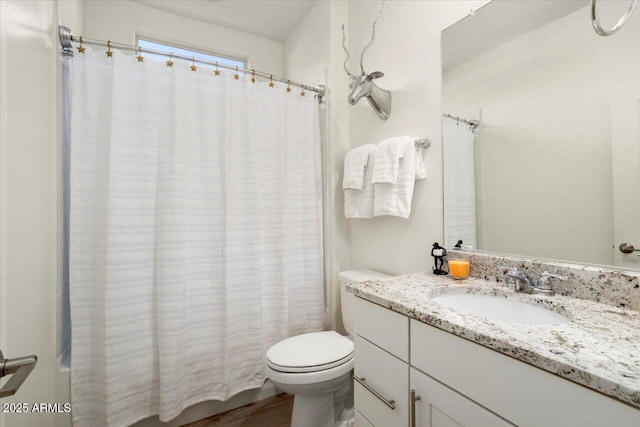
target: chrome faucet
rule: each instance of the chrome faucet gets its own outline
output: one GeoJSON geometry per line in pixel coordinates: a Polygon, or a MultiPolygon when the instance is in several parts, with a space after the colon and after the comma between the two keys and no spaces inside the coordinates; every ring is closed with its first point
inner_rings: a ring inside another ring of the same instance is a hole
{"type": "Polygon", "coordinates": [[[506,271],[507,276],[513,279],[514,289],[517,292],[540,294],[552,296],[556,294],[550,282],[552,279],[567,280],[566,276],[554,274],[544,271],[536,283],[524,272],[515,267],[506,267],[499,267],[506,271]]]}
{"type": "Polygon", "coordinates": [[[499,268],[506,270],[506,275],[513,280],[514,289],[516,292],[531,293],[534,287],[532,279],[524,272],[520,270],[516,267],[508,267],[504,266],[499,268]]]}

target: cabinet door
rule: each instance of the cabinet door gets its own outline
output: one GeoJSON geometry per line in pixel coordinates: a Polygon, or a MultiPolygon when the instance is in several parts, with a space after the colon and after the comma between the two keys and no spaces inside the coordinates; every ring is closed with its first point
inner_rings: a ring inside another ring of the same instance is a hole
{"type": "Polygon", "coordinates": [[[411,319],[411,365],[465,396],[513,423],[522,427],[561,426],[600,427],[606,426],[627,427],[640,427],[640,410],[636,408],[555,375],[434,327],[411,319]]]}
{"type": "Polygon", "coordinates": [[[355,410],[354,417],[354,426],[357,427],[374,427],[373,425],[366,420],[358,410],[355,410]]]}
{"type": "Polygon", "coordinates": [[[422,373],[414,368],[410,368],[410,388],[415,391],[415,402],[410,402],[410,405],[415,405],[415,411],[411,411],[415,416],[415,420],[411,420],[411,427],[461,427],[465,426],[480,427],[503,427],[513,425],[488,410],[435,380],[422,373]]]}

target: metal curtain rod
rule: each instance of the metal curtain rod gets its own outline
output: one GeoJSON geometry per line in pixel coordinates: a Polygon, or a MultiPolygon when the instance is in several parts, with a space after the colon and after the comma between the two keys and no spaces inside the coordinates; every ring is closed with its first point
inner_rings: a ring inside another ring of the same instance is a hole
{"type": "Polygon", "coordinates": [[[238,67],[211,61],[208,61],[187,56],[168,52],[142,48],[136,46],[110,42],[110,41],[97,40],[74,36],[69,28],[63,26],[59,26],[59,35],[61,44],[64,52],[69,55],[73,56],[73,42],[100,46],[137,52],[142,52],[161,55],[171,58],[176,58],[185,60],[190,62],[210,65],[225,69],[236,71],[242,71],[247,73],[283,83],[317,93],[320,100],[324,97],[326,89],[324,85],[314,86],[310,86],[280,77],[255,70],[238,67]]]}
{"type": "Polygon", "coordinates": [[[443,116],[468,125],[474,130],[479,126],[479,121],[477,120],[469,120],[448,114],[444,113],[443,116]]]}

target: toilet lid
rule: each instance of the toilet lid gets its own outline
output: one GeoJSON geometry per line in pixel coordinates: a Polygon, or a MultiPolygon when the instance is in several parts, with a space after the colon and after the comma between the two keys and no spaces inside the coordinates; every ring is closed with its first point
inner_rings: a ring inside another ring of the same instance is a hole
{"type": "Polygon", "coordinates": [[[271,347],[266,354],[267,363],[273,369],[284,372],[314,372],[329,369],[343,364],[353,358],[354,342],[333,331],[325,331],[299,335],[284,340],[271,347]]]}

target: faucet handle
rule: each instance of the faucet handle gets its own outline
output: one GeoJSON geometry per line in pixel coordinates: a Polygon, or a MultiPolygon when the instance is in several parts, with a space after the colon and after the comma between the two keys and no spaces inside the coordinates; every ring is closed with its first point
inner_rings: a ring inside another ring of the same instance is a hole
{"type": "Polygon", "coordinates": [[[568,277],[563,275],[553,274],[546,271],[543,271],[538,281],[538,288],[545,290],[551,290],[552,288],[550,281],[552,279],[557,279],[563,281],[568,280],[568,277]]]}
{"type": "Polygon", "coordinates": [[[517,267],[513,267],[502,265],[503,266],[498,266],[499,269],[504,271],[507,276],[506,284],[509,289],[514,290],[515,290],[516,286],[516,281],[514,277],[514,275],[518,273],[519,271],[517,267]]]}

